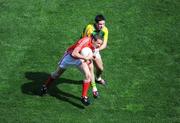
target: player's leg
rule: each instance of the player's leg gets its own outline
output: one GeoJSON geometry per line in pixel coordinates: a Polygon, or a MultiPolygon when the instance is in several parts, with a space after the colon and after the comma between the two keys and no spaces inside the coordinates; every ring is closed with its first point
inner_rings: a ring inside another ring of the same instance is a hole
{"type": "Polygon", "coordinates": [[[92,62],[88,65],[91,75],[91,83],[93,95],[94,98],[97,98],[99,95],[96,85],[95,80],[94,71],[94,67],[92,62]]]}
{"type": "Polygon", "coordinates": [[[65,53],[61,60],[59,61],[57,69],[52,73],[44,83],[41,88],[41,92],[40,95],[46,94],[47,92],[48,87],[50,86],[53,81],[62,75],[68,66],[70,64],[66,61],[69,61],[70,58],[68,54],[65,52],[65,53]]]}
{"type": "Polygon", "coordinates": [[[83,81],[82,90],[81,102],[85,105],[89,105],[90,104],[90,100],[89,100],[87,95],[91,79],[91,75],[88,65],[84,62],[82,62],[82,63],[79,67],[82,72],[84,73],[85,77],[83,81]]]}
{"type": "Polygon", "coordinates": [[[63,74],[66,69],[61,68],[58,66],[56,70],[52,73],[44,83],[41,88],[41,92],[40,95],[46,94],[47,92],[47,90],[54,80],[58,78],[63,74]]]}
{"type": "Polygon", "coordinates": [[[56,70],[53,72],[51,74],[48,79],[45,83],[46,87],[49,87],[54,80],[58,78],[63,74],[66,69],[62,68],[61,68],[58,66],[56,70]]]}
{"type": "Polygon", "coordinates": [[[103,72],[103,68],[104,70],[103,65],[103,64],[100,54],[96,54],[96,58],[94,60],[94,64],[96,68],[96,81],[102,84],[105,84],[105,80],[102,79],[101,76],[103,72]]]}

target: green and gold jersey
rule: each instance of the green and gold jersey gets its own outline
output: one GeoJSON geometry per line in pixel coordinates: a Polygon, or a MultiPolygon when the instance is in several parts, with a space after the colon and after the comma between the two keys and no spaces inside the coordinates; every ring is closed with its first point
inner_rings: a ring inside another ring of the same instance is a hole
{"type": "Polygon", "coordinates": [[[108,30],[106,26],[105,26],[99,31],[96,30],[93,24],[88,24],[84,29],[83,34],[82,32],[82,37],[87,36],[89,37],[93,34],[99,34],[101,36],[103,37],[101,38],[105,39],[103,40],[107,42],[108,40],[108,30]]]}

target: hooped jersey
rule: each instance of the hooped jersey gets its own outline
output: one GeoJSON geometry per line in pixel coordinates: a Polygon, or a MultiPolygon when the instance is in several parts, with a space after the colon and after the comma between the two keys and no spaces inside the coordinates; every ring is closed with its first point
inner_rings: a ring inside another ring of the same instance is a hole
{"type": "Polygon", "coordinates": [[[74,45],[70,46],[67,50],[67,52],[71,54],[75,48],[78,48],[78,51],[81,52],[81,51],[84,47],[88,47],[93,50],[91,51],[94,51],[94,48],[92,44],[92,37],[86,37],[82,38],[75,43],[74,45]]]}
{"type": "Polygon", "coordinates": [[[88,24],[84,29],[82,33],[82,37],[88,36],[89,37],[93,34],[94,35],[95,34],[99,34],[104,40],[106,43],[108,40],[108,30],[106,26],[105,26],[99,31],[98,32],[95,28],[95,25],[93,24],[88,24]]]}

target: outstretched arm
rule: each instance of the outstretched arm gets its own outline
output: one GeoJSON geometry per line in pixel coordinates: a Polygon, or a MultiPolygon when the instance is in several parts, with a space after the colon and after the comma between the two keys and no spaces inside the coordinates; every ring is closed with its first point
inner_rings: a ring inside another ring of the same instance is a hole
{"type": "Polygon", "coordinates": [[[107,41],[102,42],[104,43],[99,47],[99,50],[102,50],[106,48],[107,46],[107,41]]]}

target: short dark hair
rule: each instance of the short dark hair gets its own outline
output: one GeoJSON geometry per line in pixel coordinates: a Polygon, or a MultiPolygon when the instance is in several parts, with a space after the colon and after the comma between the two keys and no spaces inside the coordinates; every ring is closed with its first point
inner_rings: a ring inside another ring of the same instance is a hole
{"type": "Polygon", "coordinates": [[[92,34],[92,38],[96,41],[99,39],[103,41],[103,37],[98,34],[92,34]]]}
{"type": "Polygon", "coordinates": [[[97,23],[100,21],[104,20],[105,21],[106,20],[104,16],[101,14],[97,15],[96,14],[95,21],[97,23]]]}

